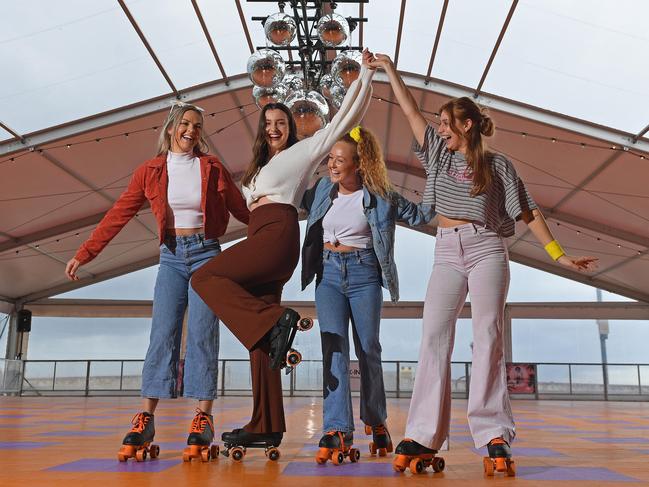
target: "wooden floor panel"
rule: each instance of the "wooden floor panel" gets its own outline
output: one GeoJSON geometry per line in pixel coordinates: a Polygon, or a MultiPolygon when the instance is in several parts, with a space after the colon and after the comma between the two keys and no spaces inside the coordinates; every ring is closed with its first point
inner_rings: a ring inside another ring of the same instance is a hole
{"type": "MultiPolygon", "coordinates": [[[[316,465],[314,458],[321,432],[321,400],[317,398],[286,398],[288,431],[280,448],[282,456],[278,463],[267,461],[262,450],[250,450],[241,464],[222,456],[210,463],[183,463],[181,457],[196,402],[184,400],[162,401],[156,413],[156,442],[161,448],[160,458],[151,461],[118,463],[116,455],[131,418],[141,403],[137,398],[25,398],[6,397],[0,399],[0,485],[61,486],[156,486],[290,486],[329,487],[334,483],[348,487],[367,486],[369,482],[380,482],[381,486],[477,486],[498,485],[551,486],[566,485],[578,487],[649,485],[649,405],[644,403],[530,401],[513,401],[518,436],[512,447],[518,473],[516,478],[485,478],[482,471],[482,452],[474,450],[465,415],[466,401],[454,401],[451,432],[450,450],[439,453],[447,460],[444,473],[416,475],[394,473],[391,466],[392,456],[372,459],[368,452],[368,440],[358,419],[354,444],[363,452],[359,464],[316,465]]],[[[215,419],[218,439],[221,431],[242,425],[250,414],[250,397],[227,397],[216,400],[215,419]]],[[[396,443],[402,438],[409,399],[390,399],[388,424],[396,443]]],[[[358,399],[353,404],[358,412],[358,399]]]]}

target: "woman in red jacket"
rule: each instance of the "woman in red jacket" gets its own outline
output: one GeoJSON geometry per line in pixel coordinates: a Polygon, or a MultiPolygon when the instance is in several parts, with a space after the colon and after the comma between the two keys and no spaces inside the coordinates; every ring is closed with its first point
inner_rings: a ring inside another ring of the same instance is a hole
{"type": "Polygon", "coordinates": [[[243,223],[248,223],[249,212],[241,195],[228,172],[216,157],[206,154],[207,145],[203,136],[203,117],[200,108],[186,104],[173,105],[161,131],[156,157],[144,163],[136,169],[127,188],[66,266],[66,275],[76,281],[79,267],[91,261],[130,220],[148,199],[158,225],[160,248],[160,264],[155,286],[150,341],[142,373],[143,410],[133,417],[133,427],[124,439],[118,458],[123,461],[132,456],[141,461],[148,453],[156,457],[159,448],[150,446],[154,436],[154,412],[160,398],[175,398],[183,318],[188,306],[187,336],[183,386],[183,396],[198,399],[197,413],[191,424],[186,455],[195,456],[204,450],[203,458],[207,457],[214,433],[211,411],[216,392],[219,336],[218,319],[189,285],[192,274],[221,251],[218,238],[226,232],[230,212],[243,223]]]}

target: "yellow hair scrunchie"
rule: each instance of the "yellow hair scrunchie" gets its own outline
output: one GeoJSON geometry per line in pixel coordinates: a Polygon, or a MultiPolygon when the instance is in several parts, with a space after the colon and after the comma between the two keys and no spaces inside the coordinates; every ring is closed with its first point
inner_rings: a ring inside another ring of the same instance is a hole
{"type": "Polygon", "coordinates": [[[360,125],[355,127],[349,132],[350,137],[357,143],[359,143],[361,139],[361,127],[360,125]]]}

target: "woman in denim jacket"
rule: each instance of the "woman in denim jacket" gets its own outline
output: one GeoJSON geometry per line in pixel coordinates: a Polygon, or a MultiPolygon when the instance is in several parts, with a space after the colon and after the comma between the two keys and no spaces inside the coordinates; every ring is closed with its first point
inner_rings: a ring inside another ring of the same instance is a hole
{"type": "Polygon", "coordinates": [[[396,221],[403,221],[412,226],[427,223],[433,216],[433,208],[414,204],[392,190],[379,145],[374,135],[366,129],[357,126],[333,146],[328,158],[329,177],[320,179],[303,197],[302,208],[309,212],[305,241],[302,252],[302,285],[303,289],[317,276],[315,297],[323,351],[324,435],[320,441],[316,462],[323,463],[331,458],[337,464],[347,455],[354,461],[358,458],[358,450],[352,449],[354,424],[349,381],[349,346],[348,325],[351,318],[355,350],[359,360],[361,375],[361,418],[366,425],[366,434],[373,434],[371,451],[382,456],[393,449],[385,423],[387,417],[379,337],[382,300],[382,286],[389,290],[393,302],[398,301],[398,276],[393,253],[396,221]]]}

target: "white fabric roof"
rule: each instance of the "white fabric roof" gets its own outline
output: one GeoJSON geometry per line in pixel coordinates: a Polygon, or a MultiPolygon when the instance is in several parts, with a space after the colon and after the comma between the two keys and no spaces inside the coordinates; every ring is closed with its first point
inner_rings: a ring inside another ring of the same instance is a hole
{"type": "MultiPolygon", "coordinates": [[[[247,77],[242,76],[251,48],[265,44],[260,23],[249,18],[273,13],[277,5],[231,0],[190,2],[139,0],[118,3],[111,0],[50,2],[46,0],[5,4],[0,19],[0,58],[8,76],[0,77],[0,272],[0,297],[9,301],[36,299],[155,263],[157,252],[154,220],[146,208],[84,272],[80,284],[66,283],[62,266],[123,189],[133,169],[152,154],[159,125],[169,101],[177,97],[196,102],[214,115],[205,122],[214,149],[235,175],[243,171],[249,159],[256,114],[247,77]]],[[[510,157],[538,203],[546,209],[553,230],[568,252],[600,256],[600,270],[591,276],[577,275],[552,264],[522,226],[510,243],[511,259],[649,302],[649,162],[649,140],[645,137],[649,119],[649,67],[640,62],[649,45],[643,21],[649,15],[649,4],[631,1],[606,2],[550,1],[492,1],[372,0],[362,8],[368,23],[354,33],[351,41],[391,55],[430,117],[448,97],[477,94],[480,102],[491,107],[498,131],[490,146],[510,157]]],[[[423,187],[423,172],[410,150],[411,134],[399,109],[388,103],[392,95],[383,75],[376,76],[375,99],[364,123],[381,137],[393,179],[404,194],[414,199],[423,187]]],[[[340,3],[337,11],[346,16],[359,16],[359,6],[340,3]]],[[[226,239],[241,236],[243,228],[233,223],[226,239]]]]}

